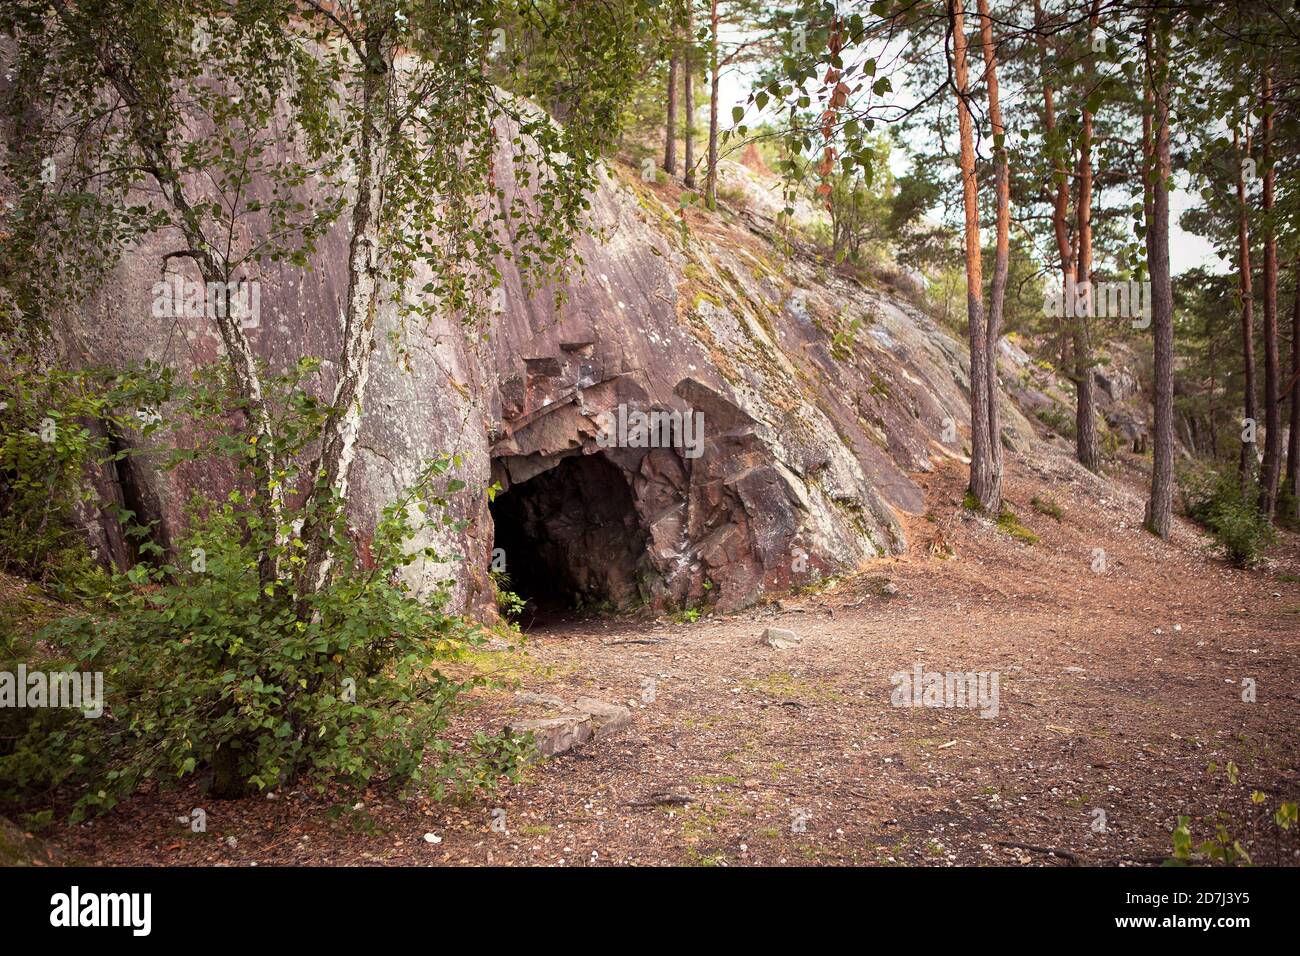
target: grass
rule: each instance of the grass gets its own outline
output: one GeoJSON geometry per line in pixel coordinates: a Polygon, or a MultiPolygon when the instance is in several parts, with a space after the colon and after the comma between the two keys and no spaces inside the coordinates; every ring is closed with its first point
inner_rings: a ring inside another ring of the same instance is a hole
{"type": "Polygon", "coordinates": [[[787,673],[775,673],[762,678],[747,678],[741,683],[748,691],[762,693],[772,698],[782,700],[810,700],[831,701],[843,699],[843,695],[835,689],[807,681],[787,673]]]}
{"type": "Polygon", "coordinates": [[[1036,512],[1060,521],[1063,515],[1063,510],[1059,504],[1054,500],[1050,498],[1041,498],[1035,495],[1031,500],[1030,504],[1036,512]]]}
{"type": "Polygon", "coordinates": [[[1014,539],[1030,545],[1038,543],[1039,537],[1021,522],[1014,512],[1004,506],[997,517],[997,525],[1000,530],[1014,539]]]}
{"type": "Polygon", "coordinates": [[[576,667],[540,663],[531,658],[523,648],[516,646],[503,650],[491,650],[475,648],[467,648],[459,651],[455,662],[448,670],[465,669],[487,678],[498,688],[517,689],[527,679],[553,679],[573,671],[576,667]]]}
{"type": "MultiPolygon", "coordinates": [[[[1038,543],[1039,537],[1021,522],[1018,516],[1007,507],[1004,502],[996,520],[996,525],[1001,531],[1014,539],[1030,545],[1038,543]]],[[[967,490],[963,500],[963,507],[970,512],[981,513],[983,509],[976,495],[971,490],[967,490]]],[[[1040,501],[1036,497],[1031,503],[1040,501]]],[[[1054,516],[1059,519],[1059,514],[1054,516]]],[[[1037,504],[1034,510],[1038,510],[1037,504]]]]}

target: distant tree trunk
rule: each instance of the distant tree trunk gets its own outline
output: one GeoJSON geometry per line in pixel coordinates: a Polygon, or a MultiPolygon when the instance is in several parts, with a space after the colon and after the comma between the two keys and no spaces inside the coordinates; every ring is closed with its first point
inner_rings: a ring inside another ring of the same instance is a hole
{"type": "Polygon", "coordinates": [[[988,403],[990,394],[987,341],[982,295],[982,270],[972,111],[969,104],[968,49],[962,0],[949,0],[949,16],[952,36],[960,147],[959,160],[963,190],[965,256],[970,354],[970,390],[972,445],[970,490],[985,513],[996,514],[1000,509],[1000,487],[992,456],[988,403]]]}
{"type": "MultiPolygon", "coordinates": [[[[1052,212],[1052,222],[1060,264],[1062,288],[1062,307],[1065,314],[1062,329],[1071,324],[1076,276],[1076,260],[1069,225],[1069,199],[1070,193],[1068,167],[1062,159],[1054,162],[1055,196],[1052,212]]],[[[1035,0],[1034,13],[1037,36],[1039,73],[1043,83],[1043,119],[1045,132],[1050,135],[1056,128],[1054,89],[1049,78],[1051,74],[1047,62],[1047,35],[1040,0],[1035,0]]],[[[1070,368],[1067,358],[1071,351],[1071,339],[1062,332],[1062,368],[1070,368]]]]}
{"type": "Polygon", "coordinates": [[[1218,430],[1216,426],[1217,416],[1216,394],[1217,390],[1217,368],[1218,350],[1210,316],[1206,315],[1205,330],[1207,342],[1208,379],[1206,428],[1209,438],[1211,458],[1216,461],[1219,457],[1218,430]]]}
{"type": "Polygon", "coordinates": [[[1151,494],[1146,509],[1144,524],[1149,531],[1167,539],[1170,529],[1173,492],[1173,303],[1169,256],[1169,179],[1172,174],[1170,149],[1168,55],[1167,40],[1149,21],[1147,36],[1147,72],[1154,96],[1154,169],[1149,169],[1144,179],[1144,190],[1150,193],[1151,217],[1148,221],[1148,263],[1153,299],[1154,407],[1153,461],[1151,494]]]}
{"type": "Polygon", "coordinates": [[[677,157],[676,144],[678,120],[677,99],[679,56],[674,52],[669,61],[666,114],[665,143],[663,164],[664,172],[671,176],[677,175],[677,157]]]}
{"type": "Polygon", "coordinates": [[[1300,519],[1300,255],[1293,263],[1293,280],[1295,284],[1291,328],[1291,353],[1290,422],[1285,486],[1290,494],[1290,519],[1300,519]]]}
{"type": "MultiPolygon", "coordinates": [[[[1239,168],[1237,181],[1238,215],[1238,247],[1239,293],[1241,301],[1241,320],[1244,374],[1244,416],[1253,430],[1257,422],[1253,313],[1253,283],[1250,248],[1249,211],[1247,200],[1244,159],[1248,158],[1251,147],[1251,137],[1248,129],[1244,140],[1245,152],[1240,152],[1241,135],[1234,131],[1234,145],[1238,147],[1239,168]]],[[[1257,460],[1255,443],[1242,440],[1239,467],[1243,489],[1253,482],[1257,460]]]]}
{"type": "Polygon", "coordinates": [[[988,0],[978,0],[983,56],[985,63],[990,118],[994,140],[996,215],[995,263],[990,289],[990,299],[986,338],[988,382],[988,411],[992,465],[999,494],[1003,471],[1003,452],[1001,438],[998,380],[998,344],[1001,334],[1009,264],[1009,225],[1010,221],[1008,157],[997,73],[997,59],[988,0]]]}
{"type": "Polygon", "coordinates": [[[720,67],[718,52],[718,37],[719,25],[718,0],[711,0],[710,17],[710,52],[711,74],[709,133],[708,142],[708,164],[706,184],[706,203],[710,209],[716,208],[717,200],[716,195],[719,127],[718,122],[720,67]]]}
{"type": "Polygon", "coordinates": [[[687,4],[686,23],[686,44],[683,54],[682,67],[684,87],[683,92],[683,104],[685,116],[684,147],[684,183],[687,188],[694,188],[696,184],[694,146],[694,124],[695,118],[693,65],[695,44],[694,31],[694,14],[693,1],[687,4]]]}
{"type": "Polygon", "coordinates": [[[1272,217],[1274,207],[1275,173],[1272,164],[1273,119],[1272,115],[1273,89],[1271,70],[1266,69],[1263,79],[1262,102],[1263,145],[1262,160],[1265,169],[1263,185],[1262,209],[1265,232],[1263,273],[1264,291],[1265,407],[1265,444],[1262,476],[1261,508],[1271,521],[1276,512],[1277,490],[1281,459],[1281,432],[1279,398],[1280,384],[1277,309],[1278,268],[1276,230],[1272,217]]]}
{"type": "MultiPolygon", "coordinates": [[[[1092,236],[1091,223],[1092,179],[1091,157],[1093,118],[1091,112],[1084,108],[1081,119],[1077,215],[1077,231],[1079,250],[1077,267],[1078,285],[1083,291],[1082,308],[1076,308],[1073,329],[1075,360],[1074,374],[1077,392],[1076,411],[1076,452],[1078,460],[1093,473],[1100,470],[1096,428],[1093,365],[1090,344],[1089,319],[1095,313],[1091,281],[1092,236]]],[[[1089,23],[1089,48],[1098,25],[1100,0],[1093,0],[1089,23]]]]}

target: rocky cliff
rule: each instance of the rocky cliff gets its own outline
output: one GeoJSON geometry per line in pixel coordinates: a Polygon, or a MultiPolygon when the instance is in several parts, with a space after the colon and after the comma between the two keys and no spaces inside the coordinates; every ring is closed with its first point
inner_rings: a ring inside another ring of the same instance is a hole
{"type": "MultiPolygon", "coordinates": [[[[591,235],[582,237],[560,307],[547,289],[528,294],[511,262],[503,261],[504,293],[484,337],[471,334],[454,316],[400,331],[393,309],[382,313],[350,503],[363,530],[432,455],[453,451],[464,458],[460,476],[477,490],[496,480],[503,490],[494,504],[467,492],[455,505],[465,532],[430,531],[441,551],[465,560],[421,565],[412,571],[420,587],[451,576],[454,600],[461,606],[487,606],[493,552],[519,590],[563,600],[626,607],[742,606],[767,589],[785,589],[907,547],[898,515],[923,509],[922,494],[909,475],[928,470],[937,456],[962,456],[968,382],[965,347],[894,290],[841,273],[787,245],[759,197],[773,185],[732,164],[726,176],[745,180],[749,194],[713,213],[691,209],[680,219],[675,185],[644,182],[629,169],[613,165],[591,199],[591,235]],[[654,412],[661,428],[646,435],[636,426],[654,412]]],[[[150,358],[186,371],[220,356],[218,332],[203,319],[155,318],[150,293],[174,244],[163,236],[129,255],[103,291],[63,323],[62,343],[74,360],[124,363],[150,358]]],[[[273,371],[303,356],[336,354],[347,239],[340,228],[323,243],[317,271],[284,268],[261,274],[261,324],[249,334],[273,371]]],[[[113,493],[159,523],[164,541],[174,533],[190,490],[213,491],[237,479],[203,464],[165,474],[140,460],[108,477],[113,493]]],[[[1034,429],[1012,402],[1007,402],[1003,441],[1013,448],[1033,440],[1034,429]]],[[[321,372],[321,395],[331,394],[333,370],[327,361],[321,372]]],[[[109,529],[97,543],[110,554],[121,552],[109,529]]],[[[1028,361],[1007,344],[1007,361],[1028,361]]]]}

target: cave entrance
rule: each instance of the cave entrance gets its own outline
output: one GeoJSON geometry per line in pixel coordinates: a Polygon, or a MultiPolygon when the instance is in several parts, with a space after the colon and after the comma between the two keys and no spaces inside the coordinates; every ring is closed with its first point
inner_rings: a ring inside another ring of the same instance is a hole
{"type": "Polygon", "coordinates": [[[494,566],[505,571],[501,586],[528,602],[520,620],[524,624],[582,609],[624,610],[641,600],[636,578],[645,556],[648,537],[639,519],[625,472],[599,454],[567,457],[554,467],[499,494],[489,506],[494,528],[494,566]]]}

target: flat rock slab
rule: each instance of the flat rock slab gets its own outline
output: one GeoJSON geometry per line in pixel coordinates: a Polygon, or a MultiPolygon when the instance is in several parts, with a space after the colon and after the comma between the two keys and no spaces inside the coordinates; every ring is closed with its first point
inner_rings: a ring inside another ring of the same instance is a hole
{"type": "Polygon", "coordinates": [[[508,728],[516,734],[532,733],[538,757],[547,757],[562,753],[584,744],[593,738],[595,731],[595,722],[588,713],[513,722],[508,728]]]}
{"type": "Polygon", "coordinates": [[[565,712],[554,716],[512,722],[507,729],[515,734],[532,733],[538,757],[550,757],[583,745],[592,740],[602,739],[629,727],[633,721],[629,708],[588,697],[580,697],[571,705],[552,695],[519,694],[520,699],[524,702],[563,708],[565,712]]]}
{"type": "Polygon", "coordinates": [[[556,695],[532,693],[533,692],[520,691],[515,694],[520,703],[542,705],[556,709],[563,709],[568,706],[566,701],[556,695]]]}
{"type": "Polygon", "coordinates": [[[596,737],[604,737],[630,727],[632,720],[631,711],[626,707],[587,697],[580,697],[575,702],[574,707],[582,713],[590,715],[596,725],[596,737]]]}
{"type": "Polygon", "coordinates": [[[766,628],[763,633],[759,643],[762,645],[777,649],[789,649],[800,645],[802,638],[795,632],[787,629],[777,628],[766,628]]]}

